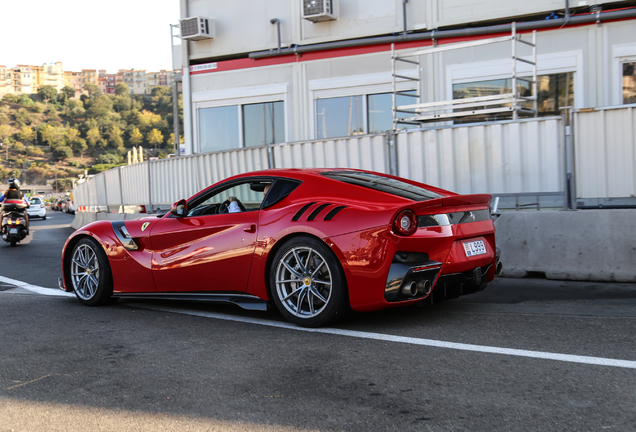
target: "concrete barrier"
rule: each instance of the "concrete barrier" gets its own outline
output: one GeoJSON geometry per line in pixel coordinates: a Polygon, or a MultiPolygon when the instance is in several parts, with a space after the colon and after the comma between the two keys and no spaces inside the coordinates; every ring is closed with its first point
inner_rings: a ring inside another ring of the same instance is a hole
{"type": "MultiPolygon", "coordinates": [[[[530,274],[543,274],[550,279],[592,281],[636,282],[636,210],[604,210],[555,211],[517,211],[505,212],[495,221],[497,244],[502,249],[503,277],[524,277],[530,274]]],[[[143,214],[131,214],[77,212],[71,227],[77,229],[95,220],[129,220],[153,215],[143,214]]]]}
{"type": "Polygon", "coordinates": [[[636,210],[629,209],[623,210],[602,209],[596,210],[562,211],[527,211],[505,212],[495,221],[497,245],[502,249],[503,276],[516,277],[523,277],[533,273],[543,273],[548,279],[593,281],[636,282],[636,210]]]}

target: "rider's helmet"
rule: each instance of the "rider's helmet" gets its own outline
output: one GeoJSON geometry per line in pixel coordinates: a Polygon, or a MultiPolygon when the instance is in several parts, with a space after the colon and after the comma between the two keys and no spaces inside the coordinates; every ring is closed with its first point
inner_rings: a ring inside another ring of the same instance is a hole
{"type": "Polygon", "coordinates": [[[20,183],[19,179],[15,178],[11,178],[10,180],[9,178],[9,188],[21,189],[20,188],[20,183]]]}

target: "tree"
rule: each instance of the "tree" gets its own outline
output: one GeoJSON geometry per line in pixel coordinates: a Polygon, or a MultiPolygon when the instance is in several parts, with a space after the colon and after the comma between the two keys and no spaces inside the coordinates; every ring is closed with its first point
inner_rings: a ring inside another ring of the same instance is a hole
{"type": "Polygon", "coordinates": [[[20,142],[16,142],[12,144],[12,148],[13,152],[18,153],[23,153],[25,150],[25,146],[20,142]]]}
{"type": "Polygon", "coordinates": [[[61,127],[54,126],[51,124],[46,124],[40,129],[40,133],[43,141],[47,143],[50,147],[54,148],[65,143],[66,135],[66,131],[61,127]]]}
{"type": "Polygon", "coordinates": [[[134,127],[131,133],[130,132],[130,137],[129,142],[134,146],[141,144],[143,140],[143,136],[137,127],[134,127]]]}
{"type": "Polygon", "coordinates": [[[31,142],[35,139],[35,135],[36,135],[32,128],[25,126],[24,125],[18,133],[18,138],[24,142],[28,142],[27,143],[31,142]]]}
{"type": "Polygon", "coordinates": [[[115,89],[115,93],[116,95],[120,95],[129,94],[130,92],[128,85],[124,83],[117,83],[115,89]]]}
{"type": "Polygon", "coordinates": [[[47,105],[49,101],[55,102],[56,101],[58,92],[56,88],[50,85],[44,85],[39,88],[39,89],[37,93],[41,98],[47,105]]]}
{"type": "Polygon", "coordinates": [[[133,106],[133,100],[130,95],[126,93],[127,94],[115,95],[113,103],[113,107],[117,112],[130,111],[133,106]]]}
{"type": "Polygon", "coordinates": [[[24,106],[29,107],[33,107],[35,103],[34,100],[29,97],[30,96],[26,94],[22,94],[18,99],[18,103],[24,106]]]}
{"type": "Polygon", "coordinates": [[[88,110],[89,115],[96,118],[104,117],[108,117],[113,111],[113,101],[109,96],[105,95],[101,95],[94,101],[88,110]]]}
{"type": "Polygon", "coordinates": [[[71,87],[67,85],[63,87],[58,95],[58,101],[60,101],[63,105],[67,104],[69,100],[75,97],[75,90],[71,87]]]}
{"type": "Polygon", "coordinates": [[[101,94],[101,90],[100,90],[99,86],[93,83],[85,83],[83,86],[83,90],[87,92],[88,93],[88,97],[92,99],[95,98],[101,94]]]}
{"type": "Polygon", "coordinates": [[[26,149],[26,154],[31,157],[40,157],[44,156],[44,153],[40,148],[32,146],[27,146],[26,149]]]}
{"type": "Polygon", "coordinates": [[[0,125],[0,140],[4,140],[10,136],[11,134],[12,136],[12,130],[11,126],[7,125],[0,125]]]}
{"type": "Polygon", "coordinates": [[[121,136],[124,132],[117,126],[112,126],[107,132],[107,136],[108,142],[110,147],[116,148],[123,147],[123,140],[121,136]]]}
{"type": "Polygon", "coordinates": [[[62,160],[67,159],[73,156],[73,152],[71,148],[67,146],[63,145],[58,147],[53,151],[53,156],[58,160],[62,160]]]}
{"type": "Polygon", "coordinates": [[[21,126],[29,125],[35,123],[35,119],[33,115],[28,112],[25,108],[20,108],[15,115],[15,121],[21,126]]]}
{"type": "Polygon", "coordinates": [[[16,95],[8,93],[3,96],[2,100],[9,103],[16,103],[18,102],[18,98],[16,95]]]}
{"type": "Polygon", "coordinates": [[[74,151],[80,153],[80,158],[83,158],[83,153],[87,150],[88,146],[85,139],[81,138],[78,139],[72,143],[72,147],[74,151]]]}
{"type": "Polygon", "coordinates": [[[117,154],[113,153],[107,153],[101,154],[99,158],[100,163],[105,164],[117,164],[121,162],[121,158],[122,157],[117,154]]]}
{"type": "Polygon", "coordinates": [[[162,119],[161,116],[152,112],[147,110],[142,111],[137,113],[136,119],[140,129],[146,131],[151,128],[154,127],[160,123],[162,119]]]}
{"type": "Polygon", "coordinates": [[[0,113],[0,125],[7,125],[10,123],[10,119],[8,115],[4,113],[0,113]]]}
{"type": "Polygon", "coordinates": [[[148,142],[152,145],[154,145],[154,148],[157,149],[157,145],[163,143],[163,136],[159,130],[157,129],[153,129],[148,133],[147,138],[148,142]]]}
{"type": "Polygon", "coordinates": [[[94,126],[94,128],[89,129],[86,134],[86,140],[91,148],[97,145],[97,142],[101,140],[102,138],[98,128],[94,126]]]}

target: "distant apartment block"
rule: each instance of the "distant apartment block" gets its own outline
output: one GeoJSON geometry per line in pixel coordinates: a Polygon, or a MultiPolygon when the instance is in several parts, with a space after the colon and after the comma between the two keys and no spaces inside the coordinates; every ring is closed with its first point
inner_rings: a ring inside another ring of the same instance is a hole
{"type": "Polygon", "coordinates": [[[148,72],[144,70],[128,69],[121,69],[115,74],[108,74],[105,70],[83,69],[79,72],[65,71],[61,62],[57,62],[38,66],[19,65],[12,68],[0,64],[0,98],[6,94],[29,94],[36,93],[44,85],[49,85],[60,91],[65,86],[71,87],[74,91],[76,97],[86,93],[84,89],[85,84],[89,83],[98,85],[102,94],[115,94],[116,85],[121,82],[128,85],[130,94],[149,94],[155,86],[172,86],[174,75],[173,71],[161,70],[157,72],[148,72]]]}
{"type": "Polygon", "coordinates": [[[46,64],[39,66],[30,66],[33,73],[33,82],[34,92],[36,92],[44,85],[52,86],[59,91],[64,87],[64,72],[62,62],[55,62],[57,63],[46,64]]]}
{"type": "Polygon", "coordinates": [[[147,93],[151,93],[153,88],[159,86],[172,86],[174,78],[173,72],[165,70],[161,70],[158,72],[148,72],[146,75],[146,80],[148,89],[147,93]]]}
{"type": "Polygon", "coordinates": [[[75,97],[79,97],[83,91],[82,85],[83,87],[82,80],[82,73],[80,72],[64,71],[64,78],[65,86],[71,87],[75,92],[75,97]]]}

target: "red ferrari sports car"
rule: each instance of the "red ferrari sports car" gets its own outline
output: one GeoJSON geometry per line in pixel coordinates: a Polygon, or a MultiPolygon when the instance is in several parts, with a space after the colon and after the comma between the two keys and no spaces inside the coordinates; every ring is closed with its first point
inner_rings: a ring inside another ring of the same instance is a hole
{"type": "Polygon", "coordinates": [[[368,311],[426,301],[439,301],[482,290],[502,270],[489,208],[490,195],[461,195],[406,179],[368,171],[348,169],[275,169],[237,175],[213,185],[186,200],[175,203],[168,214],[126,221],[97,221],[83,227],[68,237],[63,250],[63,274],[59,286],[66,291],[74,291],[79,300],[86,305],[107,304],[118,298],[151,298],[201,300],[233,303],[247,309],[265,310],[272,302],[286,319],[298,325],[313,327],[327,325],[344,316],[349,310],[368,311]]]}

